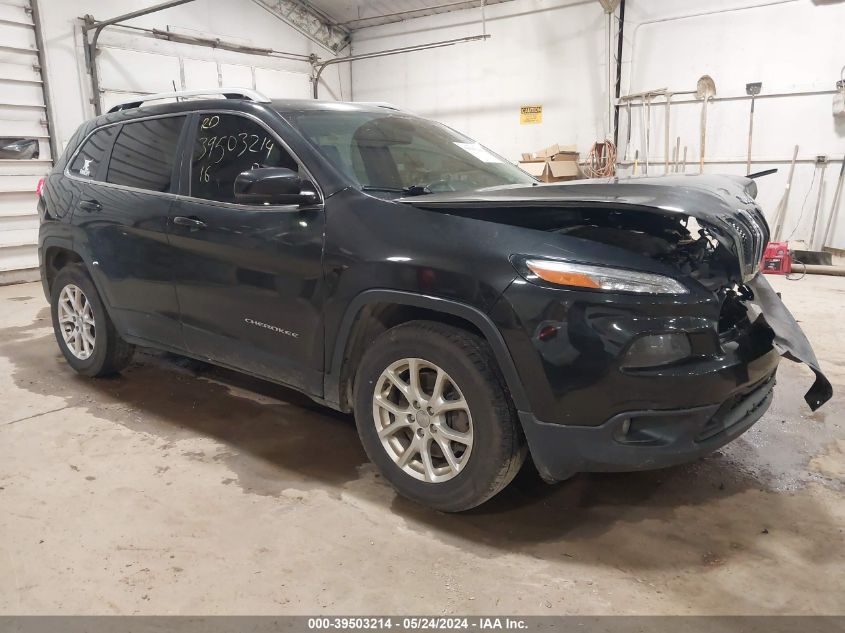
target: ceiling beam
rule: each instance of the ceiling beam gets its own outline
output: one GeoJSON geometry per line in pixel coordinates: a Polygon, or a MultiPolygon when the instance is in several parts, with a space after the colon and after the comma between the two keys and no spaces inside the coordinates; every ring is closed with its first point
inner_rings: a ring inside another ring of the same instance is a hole
{"type": "MultiPolygon", "coordinates": [[[[345,27],[350,27],[353,31],[367,26],[360,23],[379,21],[379,25],[401,21],[412,18],[459,10],[470,9],[479,7],[483,0],[452,0],[452,1],[430,6],[426,6],[387,13],[349,19],[336,24],[345,27]]],[[[506,0],[486,0],[485,5],[496,4],[506,0]]]]}
{"type": "Polygon", "coordinates": [[[314,8],[307,0],[252,0],[257,4],[307,37],[325,48],[335,55],[349,45],[349,34],[348,30],[334,23],[328,16],[314,8]]]}

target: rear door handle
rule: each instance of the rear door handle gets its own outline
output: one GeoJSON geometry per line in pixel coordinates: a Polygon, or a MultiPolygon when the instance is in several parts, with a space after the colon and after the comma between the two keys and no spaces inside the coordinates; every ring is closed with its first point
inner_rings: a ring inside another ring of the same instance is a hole
{"type": "Polygon", "coordinates": [[[203,229],[207,228],[207,224],[201,220],[195,217],[175,216],[172,221],[175,225],[187,227],[195,229],[203,229]]]}
{"type": "Polygon", "coordinates": [[[94,200],[83,200],[79,202],[79,208],[85,211],[92,212],[97,212],[102,210],[102,205],[98,201],[94,200]]]}

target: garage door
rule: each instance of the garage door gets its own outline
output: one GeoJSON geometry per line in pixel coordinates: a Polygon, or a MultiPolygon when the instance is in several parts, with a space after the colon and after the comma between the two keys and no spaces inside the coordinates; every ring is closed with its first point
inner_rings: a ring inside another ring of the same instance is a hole
{"type": "Polygon", "coordinates": [[[98,60],[103,111],[107,111],[111,106],[151,93],[210,88],[226,86],[233,87],[252,88],[271,98],[310,98],[310,82],[308,72],[296,72],[271,67],[273,59],[244,54],[239,56],[245,62],[235,63],[205,59],[190,54],[191,47],[184,45],[178,46],[180,53],[139,50],[112,44],[100,45],[98,60]]]}
{"type": "Polygon", "coordinates": [[[46,173],[52,165],[44,96],[33,20],[28,0],[5,1],[0,6],[0,282],[37,278],[37,242],[38,224],[35,191],[38,179],[46,173]]]}

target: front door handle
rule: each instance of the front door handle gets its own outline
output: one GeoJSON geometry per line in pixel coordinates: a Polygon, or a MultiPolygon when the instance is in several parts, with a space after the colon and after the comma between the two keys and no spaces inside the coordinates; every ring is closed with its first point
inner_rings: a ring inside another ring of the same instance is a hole
{"type": "Polygon", "coordinates": [[[97,212],[102,210],[102,205],[96,200],[90,199],[92,200],[83,200],[79,202],[79,208],[85,211],[92,212],[97,212]]]}
{"type": "Polygon", "coordinates": [[[207,228],[207,224],[201,220],[195,217],[175,216],[172,221],[175,225],[187,227],[195,229],[203,229],[207,228]]]}

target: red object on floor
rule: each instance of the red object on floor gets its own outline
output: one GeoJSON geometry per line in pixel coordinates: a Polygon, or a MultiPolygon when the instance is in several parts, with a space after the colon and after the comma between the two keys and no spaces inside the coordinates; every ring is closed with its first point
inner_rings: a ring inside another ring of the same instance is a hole
{"type": "Polygon", "coordinates": [[[792,270],[792,257],[787,242],[769,242],[766,247],[760,265],[761,271],[766,274],[778,274],[783,275],[790,274],[792,270]]]}

